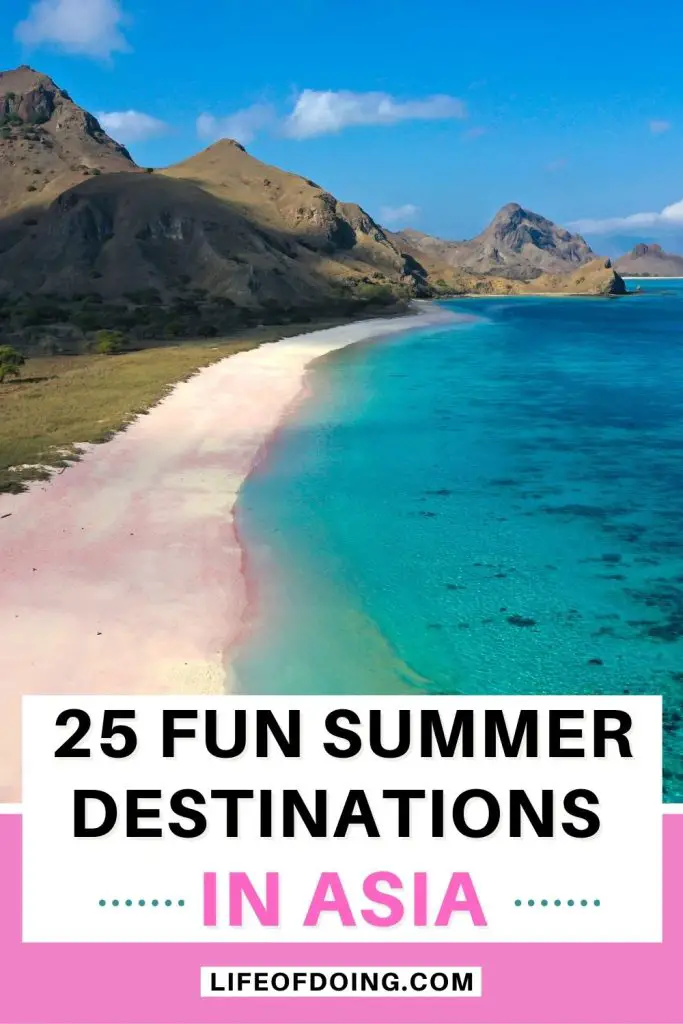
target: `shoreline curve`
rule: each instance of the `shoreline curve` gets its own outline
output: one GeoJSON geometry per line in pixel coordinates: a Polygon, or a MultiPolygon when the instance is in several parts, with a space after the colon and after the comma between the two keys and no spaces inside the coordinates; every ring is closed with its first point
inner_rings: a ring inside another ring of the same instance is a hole
{"type": "Polygon", "coordinates": [[[236,530],[234,512],[238,493],[274,432],[302,393],[309,364],[323,355],[356,342],[470,317],[459,316],[429,303],[416,303],[414,315],[361,321],[291,337],[230,356],[202,370],[177,386],[158,404],[105,444],[91,447],[80,460],[49,481],[33,483],[25,493],[0,495],[0,740],[0,804],[20,800],[20,703],[22,694],[211,694],[229,690],[229,667],[225,657],[244,627],[248,600],[241,542],[236,530]]]}

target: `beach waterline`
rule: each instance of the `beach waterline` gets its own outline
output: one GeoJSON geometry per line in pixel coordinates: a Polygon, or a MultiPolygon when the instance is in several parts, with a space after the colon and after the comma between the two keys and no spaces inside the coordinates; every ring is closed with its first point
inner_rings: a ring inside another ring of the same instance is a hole
{"type": "Polygon", "coordinates": [[[205,369],[175,388],[163,401],[106,444],[92,447],[79,461],[48,482],[34,483],[25,494],[0,494],[0,679],[0,804],[20,800],[20,704],[22,694],[221,693],[232,685],[228,653],[242,634],[247,597],[241,547],[233,516],[237,494],[270,436],[299,395],[309,361],[355,341],[449,318],[448,312],[426,306],[412,317],[375,319],[294,337],[234,355],[205,369]]]}
{"type": "Polygon", "coordinates": [[[665,787],[670,801],[683,795],[681,704],[683,695],[683,560],[680,452],[683,448],[679,298],[653,286],[653,294],[636,303],[587,299],[481,299],[447,305],[476,317],[438,334],[428,329],[400,334],[380,346],[356,346],[314,365],[309,396],[281,428],[263,460],[242,489],[236,509],[257,591],[257,621],[235,660],[239,689],[254,693],[363,692],[530,693],[660,693],[664,695],[665,787]]]}

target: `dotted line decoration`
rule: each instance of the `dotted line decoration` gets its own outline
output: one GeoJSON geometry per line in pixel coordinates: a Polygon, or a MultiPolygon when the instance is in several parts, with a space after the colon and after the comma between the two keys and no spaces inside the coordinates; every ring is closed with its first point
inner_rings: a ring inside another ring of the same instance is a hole
{"type": "MultiPolygon", "coordinates": [[[[526,901],[526,906],[533,907],[537,905],[544,907],[551,905],[558,907],[563,906],[563,901],[558,899],[551,901],[544,899],[538,901],[530,899],[526,901]]],[[[584,899],[577,901],[569,899],[565,901],[565,906],[572,907],[577,904],[584,908],[590,904],[598,908],[602,903],[598,898],[591,901],[584,899]]],[[[516,907],[521,907],[524,902],[520,899],[516,899],[514,903],[516,907]]]]}
{"type": "MultiPolygon", "coordinates": [[[[142,899],[135,901],[128,899],[124,901],[118,899],[114,899],[109,902],[112,907],[118,907],[121,905],[128,907],[135,905],[142,907],[148,906],[157,907],[161,905],[168,907],[173,906],[175,901],[169,899],[162,901],[155,899],[148,901],[142,899]]],[[[99,899],[99,906],[103,907],[107,906],[107,901],[103,899],[99,899]]],[[[185,907],[185,901],[181,899],[177,901],[177,907],[185,907]]]]}

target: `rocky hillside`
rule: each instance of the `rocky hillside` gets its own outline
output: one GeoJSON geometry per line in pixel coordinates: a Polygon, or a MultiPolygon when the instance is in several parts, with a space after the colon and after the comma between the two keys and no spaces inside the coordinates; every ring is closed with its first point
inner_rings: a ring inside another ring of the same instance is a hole
{"type": "Polygon", "coordinates": [[[306,260],[306,254],[314,254],[319,269],[332,277],[363,274],[373,270],[389,280],[403,282],[412,287],[415,283],[411,269],[381,228],[358,205],[341,202],[312,181],[261,162],[248,154],[240,144],[230,140],[222,140],[187,161],[163,171],[164,175],[176,180],[192,182],[238,211],[260,230],[281,239],[298,259],[306,260]]]}
{"type": "Polygon", "coordinates": [[[627,288],[622,278],[612,265],[609,259],[595,258],[568,274],[544,274],[529,282],[515,282],[519,294],[527,292],[537,294],[613,296],[626,294],[627,288]]]}
{"type": "Polygon", "coordinates": [[[609,259],[595,258],[574,271],[557,274],[543,274],[530,280],[524,281],[490,275],[478,275],[455,269],[443,272],[447,274],[447,280],[436,278],[434,282],[435,292],[444,296],[453,295],[573,295],[610,296],[627,294],[627,288],[622,278],[614,268],[609,259]]]}
{"type": "Polygon", "coordinates": [[[39,212],[40,208],[70,187],[92,176],[120,171],[129,172],[137,169],[126,149],[108,136],[94,117],[79,107],[48,77],[27,67],[0,73],[0,218],[32,207],[39,212]]]}
{"type": "Polygon", "coordinates": [[[532,279],[544,273],[556,274],[571,271],[596,257],[582,236],[574,235],[541,216],[512,203],[503,207],[484,231],[470,241],[445,241],[411,230],[397,233],[392,236],[394,243],[420,261],[434,273],[444,276],[443,271],[450,269],[521,280],[532,279]]]}
{"type": "Polygon", "coordinates": [[[632,251],[617,260],[614,265],[620,273],[627,276],[668,277],[683,277],[683,256],[665,252],[660,245],[640,243],[634,247],[632,251]]]}
{"type": "MultiPolygon", "coordinates": [[[[278,323],[321,316],[354,314],[373,306],[390,306],[414,296],[467,292],[511,294],[526,287],[518,279],[533,279],[539,288],[568,291],[570,278],[541,280],[543,273],[555,275],[581,267],[593,256],[584,240],[513,204],[504,208],[485,231],[470,242],[445,242],[416,232],[388,233],[356,204],[341,202],[311,180],[259,162],[237,143],[225,139],[177,166],[146,173],[136,166],[125,148],[110,138],[95,119],[46,76],[26,67],[0,74],[0,337],[30,349],[56,344],[61,352],[88,347],[97,328],[122,331],[132,340],[215,334],[244,323],[278,323]]],[[[586,274],[570,287],[602,290],[605,282],[586,274]]]]}
{"type": "Polygon", "coordinates": [[[313,259],[299,259],[296,244],[283,237],[258,231],[239,210],[189,182],[159,176],[130,173],[98,177],[69,190],[57,198],[37,225],[0,258],[0,280],[10,280],[15,292],[77,297],[91,292],[112,301],[133,294],[147,292],[169,300],[190,288],[224,299],[237,306],[260,307],[271,305],[303,307],[331,290],[323,268],[313,259]]]}
{"type": "Polygon", "coordinates": [[[408,257],[400,254],[379,227],[360,207],[340,202],[312,182],[254,160],[239,144],[225,140],[164,173],[143,174],[123,147],[108,137],[94,117],[79,107],[48,77],[25,67],[0,74],[0,293],[58,294],[63,297],[92,293],[110,299],[154,288],[164,299],[193,287],[244,308],[274,307],[296,309],[341,299],[392,298],[392,294],[422,294],[427,290],[408,257]]]}

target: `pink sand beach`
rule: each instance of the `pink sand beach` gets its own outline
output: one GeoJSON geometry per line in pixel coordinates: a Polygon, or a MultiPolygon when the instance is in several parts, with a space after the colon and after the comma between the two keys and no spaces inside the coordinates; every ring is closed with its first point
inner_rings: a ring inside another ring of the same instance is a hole
{"type": "Polygon", "coordinates": [[[0,803],[20,800],[20,697],[30,693],[213,693],[231,690],[228,652],[239,636],[247,603],[241,551],[232,515],[238,492],[266,441],[302,390],[307,364],[322,355],[355,342],[454,319],[443,310],[431,307],[402,319],[375,319],[290,338],[226,358],[174,388],[167,398],[105,445],[93,446],[69,469],[19,495],[0,496],[0,803]]]}

